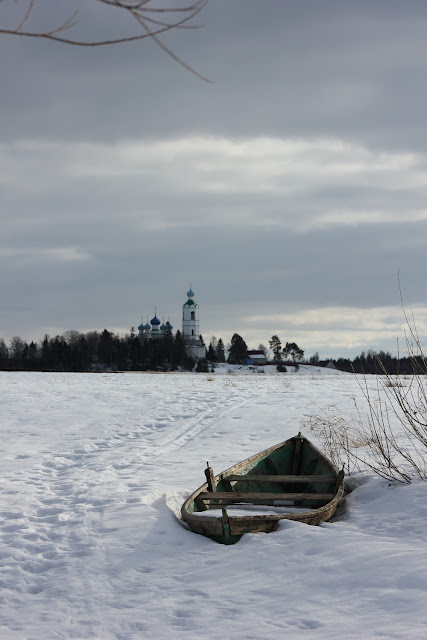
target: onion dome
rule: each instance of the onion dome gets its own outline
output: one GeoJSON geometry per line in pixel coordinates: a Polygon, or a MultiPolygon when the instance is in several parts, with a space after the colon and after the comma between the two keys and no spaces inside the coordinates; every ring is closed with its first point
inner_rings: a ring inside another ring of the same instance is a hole
{"type": "Polygon", "coordinates": [[[194,297],[194,295],[195,295],[193,291],[190,286],[189,292],[188,290],[187,295],[187,297],[190,298],[194,297]]]}
{"type": "Polygon", "coordinates": [[[151,330],[151,327],[149,323],[147,322],[148,323],[144,325],[143,329],[146,330],[151,330]]]}
{"type": "Polygon", "coordinates": [[[164,324],[163,323],[160,327],[160,329],[162,332],[166,330],[166,325],[164,324]]]}
{"type": "Polygon", "coordinates": [[[171,331],[172,331],[173,327],[168,320],[165,325],[165,329],[171,331]]]}
{"type": "Polygon", "coordinates": [[[156,326],[160,325],[160,321],[157,317],[156,314],[153,319],[150,320],[150,324],[153,326],[156,326]]]}
{"type": "Polygon", "coordinates": [[[147,327],[141,323],[138,327],[138,331],[142,331],[147,327]]]}

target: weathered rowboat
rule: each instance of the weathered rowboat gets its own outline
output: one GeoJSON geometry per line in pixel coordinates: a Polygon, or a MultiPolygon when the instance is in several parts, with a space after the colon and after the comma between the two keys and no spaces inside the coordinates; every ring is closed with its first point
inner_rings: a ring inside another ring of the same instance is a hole
{"type": "Polygon", "coordinates": [[[192,493],[182,506],[181,515],[193,532],[204,535],[222,544],[235,544],[245,533],[268,532],[276,531],[281,520],[294,520],[317,526],[332,516],[344,491],[344,472],[340,471],[306,438],[299,434],[294,437],[269,448],[233,466],[215,477],[209,463],[205,473],[207,482],[192,493]],[[259,513],[249,513],[254,508],[259,513]],[[237,515],[232,514],[237,509],[237,515]]]}

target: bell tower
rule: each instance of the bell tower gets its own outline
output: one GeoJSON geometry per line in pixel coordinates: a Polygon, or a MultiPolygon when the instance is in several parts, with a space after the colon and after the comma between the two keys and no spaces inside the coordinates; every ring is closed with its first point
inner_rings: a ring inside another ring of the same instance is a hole
{"type": "Polygon", "coordinates": [[[190,284],[190,289],[187,293],[187,300],[183,305],[182,333],[187,355],[196,359],[205,358],[205,347],[200,339],[199,324],[199,309],[198,305],[194,300],[194,293],[190,284]]]}

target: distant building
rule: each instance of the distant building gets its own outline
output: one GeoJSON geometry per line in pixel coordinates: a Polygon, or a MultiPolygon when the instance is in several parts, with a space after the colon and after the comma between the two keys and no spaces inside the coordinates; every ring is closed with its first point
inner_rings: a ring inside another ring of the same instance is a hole
{"type": "Polygon", "coordinates": [[[187,293],[187,301],[183,304],[182,327],[182,333],[187,355],[197,360],[204,358],[206,354],[205,346],[203,342],[200,338],[199,325],[199,309],[198,305],[194,300],[194,293],[191,288],[187,293]]]}
{"type": "Polygon", "coordinates": [[[330,361],[326,364],[326,368],[331,369],[332,369],[336,370],[337,368],[333,362],[331,361],[330,361]]]}
{"type": "MultiPolygon", "coordinates": [[[[191,357],[197,360],[204,358],[206,354],[205,346],[203,342],[200,338],[199,327],[199,306],[194,300],[194,293],[191,288],[187,293],[187,301],[183,304],[182,327],[182,335],[187,356],[191,357]]],[[[145,324],[141,323],[138,327],[138,334],[141,341],[143,341],[162,338],[166,333],[172,333],[173,327],[169,321],[162,324],[158,318],[156,308],[154,317],[150,321],[145,324]]]]}
{"type": "Polygon", "coordinates": [[[337,368],[331,360],[327,360],[323,361],[317,361],[319,362],[315,365],[317,366],[326,368],[331,369],[337,369],[337,368]]]}
{"type": "Polygon", "coordinates": [[[248,357],[247,364],[250,365],[255,365],[255,366],[268,364],[267,363],[267,359],[264,352],[261,350],[249,350],[248,353],[248,357]]]}
{"type": "Polygon", "coordinates": [[[138,331],[139,337],[141,341],[149,340],[157,338],[161,338],[168,332],[172,333],[173,326],[168,322],[161,324],[160,320],[157,318],[156,311],[154,316],[149,323],[147,322],[144,326],[141,321],[141,323],[138,327],[138,331]]]}

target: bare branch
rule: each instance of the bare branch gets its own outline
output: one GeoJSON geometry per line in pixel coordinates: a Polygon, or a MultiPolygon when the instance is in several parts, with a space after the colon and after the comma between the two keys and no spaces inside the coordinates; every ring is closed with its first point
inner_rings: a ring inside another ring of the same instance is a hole
{"type": "Polygon", "coordinates": [[[406,341],[408,354],[412,364],[412,375],[390,374],[381,360],[377,355],[378,373],[374,379],[364,374],[358,380],[360,389],[364,398],[366,408],[362,413],[355,399],[356,419],[335,414],[311,416],[306,425],[320,437],[332,460],[347,465],[347,471],[368,469],[390,482],[410,483],[414,477],[418,479],[427,479],[427,363],[413,314],[410,315],[406,312],[401,295],[402,307],[407,326],[408,337],[406,341]],[[376,385],[372,387],[372,380],[376,381],[376,385]]]}
{"type": "Polygon", "coordinates": [[[20,32],[22,28],[28,20],[32,12],[34,4],[34,0],[30,0],[30,5],[29,3],[28,9],[23,19],[16,29],[18,33],[19,32],[20,32]]]}
{"type": "MultiPolygon", "coordinates": [[[[108,39],[97,39],[86,41],[71,37],[65,37],[64,32],[76,24],[77,10],[68,18],[54,29],[46,31],[39,31],[23,30],[24,26],[28,24],[36,5],[36,0],[29,0],[24,16],[16,28],[0,28],[0,34],[18,36],[30,38],[39,38],[74,46],[87,47],[96,47],[127,43],[139,40],[150,38],[170,57],[181,66],[199,78],[207,82],[212,82],[185,62],[160,40],[159,36],[171,30],[190,29],[198,29],[200,25],[190,24],[194,19],[206,6],[208,0],[195,0],[182,6],[155,7],[151,6],[152,0],[93,0],[103,5],[120,10],[131,17],[141,31],[137,34],[108,39]]],[[[0,4],[5,2],[0,0],[0,4]]]]}
{"type": "MultiPolygon", "coordinates": [[[[179,64],[192,73],[201,79],[207,82],[211,82],[210,80],[202,75],[193,68],[187,64],[180,58],[170,49],[159,40],[158,35],[159,31],[152,31],[141,17],[137,15],[134,16],[139,23],[146,32],[146,35],[152,38],[160,48],[164,50],[167,54],[179,64]]],[[[187,21],[196,15],[200,10],[199,8],[193,12],[190,17],[187,17],[181,21],[175,24],[180,25],[187,21]]]]}

